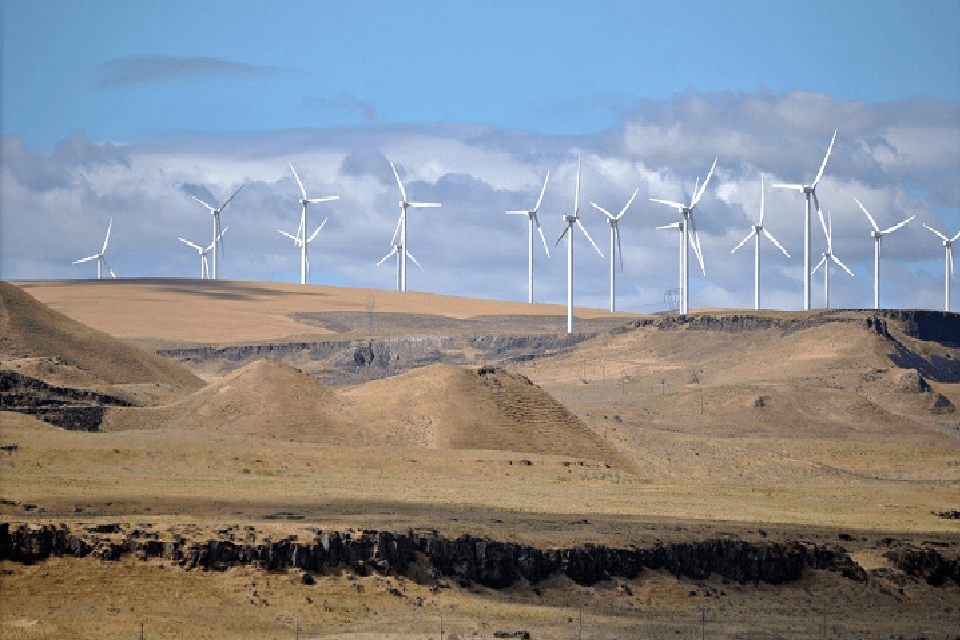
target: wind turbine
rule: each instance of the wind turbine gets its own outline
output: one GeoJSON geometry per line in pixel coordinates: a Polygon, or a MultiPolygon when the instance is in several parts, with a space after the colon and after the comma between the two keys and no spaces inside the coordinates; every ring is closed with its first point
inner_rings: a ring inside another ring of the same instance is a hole
{"type": "MultiPolygon", "coordinates": [[[[397,255],[397,291],[401,291],[402,281],[402,275],[401,252],[404,252],[403,245],[396,243],[396,238],[399,231],[401,220],[398,220],[398,224],[395,230],[394,237],[392,241],[393,246],[392,250],[377,263],[377,267],[393,255],[397,255]]],[[[420,264],[409,251],[405,251],[405,255],[409,258],[423,271],[423,268],[420,264]]]]}
{"type": "Polygon", "coordinates": [[[810,269],[810,230],[811,208],[811,197],[819,215],[820,209],[816,193],[816,187],[822,176],[836,138],[837,129],[834,134],[815,180],[809,186],[800,184],[777,184],[772,187],[797,190],[803,192],[806,197],[806,204],[804,230],[804,310],[809,310],[811,306],[811,299],[810,280],[812,273],[810,269]]]}
{"type": "Polygon", "coordinates": [[[752,238],[755,238],[755,309],[759,311],[760,307],[760,236],[761,232],[772,242],[790,259],[789,254],[772,235],[767,230],[763,228],[764,204],[764,189],[763,187],[764,179],[761,173],[761,198],[760,217],[758,222],[748,236],[742,240],[740,244],[731,251],[732,254],[746,243],[752,238]]]}
{"type": "Polygon", "coordinates": [[[191,197],[208,209],[213,217],[213,275],[213,279],[218,279],[218,252],[223,252],[222,243],[222,233],[220,230],[220,214],[245,185],[242,184],[220,207],[216,208],[192,195],[191,197]]]}
{"type": "Polygon", "coordinates": [[[101,279],[103,266],[106,266],[111,276],[115,279],[117,277],[110,267],[105,258],[105,253],[110,235],[112,226],[112,219],[111,217],[106,235],[101,251],[99,253],[73,262],[74,265],[92,260],[97,260],[97,280],[101,279]]]}
{"type": "Polygon", "coordinates": [[[623,270],[622,250],[620,246],[620,234],[618,224],[620,220],[634,200],[639,191],[639,187],[633,194],[630,199],[617,216],[614,216],[603,208],[591,201],[590,204],[601,212],[607,217],[607,221],[610,226],[610,244],[611,248],[610,269],[610,311],[615,313],[615,258],[618,253],[620,257],[621,270],[623,270]]]}
{"type": "MultiPolygon", "coordinates": [[[[401,194],[401,199],[399,202],[400,210],[400,219],[398,223],[398,230],[401,238],[400,247],[405,250],[398,251],[400,263],[400,291],[406,291],[406,258],[411,255],[405,249],[407,245],[406,238],[406,210],[409,208],[436,208],[441,207],[441,203],[430,203],[408,202],[406,193],[392,160],[390,163],[396,178],[401,194]]],[[[398,233],[395,230],[394,242],[398,233]]],[[[397,244],[393,247],[397,250],[397,244]]]]}
{"type": "Polygon", "coordinates": [[[950,286],[952,277],[954,270],[952,243],[960,237],[960,231],[952,238],[948,238],[938,231],[930,227],[924,223],[925,227],[942,239],[945,250],[945,311],[950,312],[950,286]]]}
{"type": "MultiPolygon", "coordinates": [[[[309,276],[310,268],[309,259],[306,250],[307,245],[313,241],[325,224],[328,218],[325,218],[321,224],[314,232],[311,236],[304,241],[302,236],[305,235],[306,227],[302,226],[298,232],[298,236],[294,236],[281,230],[278,230],[281,234],[293,240],[297,246],[301,248],[301,284],[306,284],[309,276]]],[[[301,225],[305,225],[305,220],[301,219],[301,225]]]]}
{"type": "Polygon", "coordinates": [[[306,236],[307,224],[306,219],[307,205],[313,203],[318,203],[327,201],[338,200],[340,196],[332,196],[308,199],[303,185],[297,173],[291,163],[287,163],[293,173],[298,184],[302,195],[300,202],[302,205],[302,210],[300,223],[296,237],[281,231],[279,232],[294,239],[297,244],[301,249],[301,284],[306,284],[307,276],[309,270],[307,252],[307,245],[316,236],[323,224],[314,233],[306,242],[301,241],[306,236]]]}
{"type": "Polygon", "coordinates": [[[579,220],[579,199],[581,164],[581,160],[578,155],[578,167],[575,197],[575,204],[572,215],[568,214],[564,215],[567,226],[557,241],[556,246],[568,233],[568,264],[567,273],[568,277],[567,298],[567,323],[568,335],[573,329],[573,235],[572,228],[575,223],[603,259],[603,255],[579,220]]]}
{"type": "Polygon", "coordinates": [[[533,256],[534,234],[533,235],[534,224],[539,233],[547,256],[549,259],[549,250],[542,231],[537,215],[538,210],[542,201],[549,178],[549,171],[546,177],[539,197],[535,206],[532,210],[517,210],[507,211],[506,214],[519,215],[527,215],[529,219],[528,240],[528,303],[533,303],[533,256]]]}
{"type": "Polygon", "coordinates": [[[705,276],[705,268],[702,253],[693,215],[693,211],[700,200],[708,184],[717,163],[716,157],[707,177],[699,189],[695,188],[690,204],[686,205],[677,202],[651,198],[649,200],[670,206],[678,210],[684,216],[684,224],[680,226],[683,233],[683,240],[681,244],[681,305],[680,314],[687,314],[689,310],[689,277],[687,244],[693,247],[695,253],[700,263],[701,269],[705,276]],[[689,237],[692,230],[693,238],[689,237]]]}
{"type": "MultiPolygon", "coordinates": [[[[214,248],[215,243],[213,242],[205,248],[199,246],[183,238],[178,238],[178,240],[197,250],[201,259],[201,279],[209,278],[210,274],[209,266],[207,258],[207,253],[214,248]]],[[[225,227],[221,233],[220,238],[225,233],[229,227],[225,227]]]]}
{"type": "Polygon", "coordinates": [[[832,218],[828,210],[828,214],[829,228],[818,208],[818,215],[827,240],[827,252],[823,254],[823,258],[813,270],[811,274],[816,272],[822,266],[824,267],[825,289],[825,305],[828,310],[830,308],[829,295],[829,262],[828,258],[832,260],[846,271],[850,276],[854,276],[853,272],[848,268],[833,254],[832,247],[832,218]]]}
{"type": "Polygon", "coordinates": [[[855,200],[869,220],[874,229],[871,234],[875,241],[875,253],[874,286],[875,294],[874,298],[875,304],[875,309],[879,309],[880,274],[880,258],[882,237],[903,226],[912,220],[916,216],[912,216],[896,225],[881,231],[874,219],[858,199],[854,198],[855,200]]]}

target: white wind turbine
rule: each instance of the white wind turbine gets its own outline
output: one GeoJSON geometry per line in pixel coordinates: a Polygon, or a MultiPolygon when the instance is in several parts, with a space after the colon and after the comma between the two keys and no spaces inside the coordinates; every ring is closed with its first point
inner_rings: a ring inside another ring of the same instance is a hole
{"type": "Polygon", "coordinates": [[[829,226],[825,221],[819,208],[817,212],[827,240],[827,250],[823,255],[822,259],[813,270],[811,274],[816,272],[822,265],[824,267],[825,289],[824,287],[825,301],[825,308],[830,309],[829,290],[829,260],[833,260],[838,265],[844,269],[851,277],[854,276],[853,272],[834,255],[832,249],[832,218],[828,210],[828,216],[829,226]]]}
{"type": "MultiPolygon", "coordinates": [[[[406,249],[407,244],[406,231],[406,210],[409,208],[436,208],[441,207],[441,203],[429,203],[409,202],[404,188],[392,160],[390,163],[396,178],[401,194],[401,200],[399,201],[400,211],[400,219],[398,225],[398,230],[400,234],[400,248],[405,249],[398,252],[400,263],[400,291],[406,291],[406,257],[412,257],[406,249]]],[[[395,231],[393,243],[396,240],[397,232],[395,231]]],[[[394,245],[394,249],[397,250],[397,245],[394,245]]]]}
{"type": "Polygon", "coordinates": [[[74,265],[92,260],[97,260],[97,280],[101,279],[103,266],[105,266],[114,280],[117,277],[105,259],[105,254],[112,227],[112,217],[109,223],[107,233],[100,253],[72,262],[74,265]]]}
{"type": "Polygon", "coordinates": [[[303,240],[306,236],[307,224],[306,216],[307,210],[307,206],[312,203],[319,203],[327,201],[338,200],[340,196],[332,196],[308,199],[303,185],[297,173],[291,163],[287,163],[294,175],[300,189],[302,196],[300,200],[302,207],[301,218],[296,237],[282,231],[280,233],[293,239],[298,247],[301,249],[301,284],[306,284],[309,270],[309,263],[307,253],[307,246],[314,238],[320,230],[326,221],[304,242],[303,240]]]}
{"type": "Polygon", "coordinates": [[[943,234],[925,224],[923,226],[941,238],[945,249],[945,311],[950,312],[950,286],[952,277],[954,270],[952,243],[960,237],[960,231],[952,238],[948,238],[943,234]]]}
{"type": "Polygon", "coordinates": [[[614,216],[603,208],[591,201],[590,204],[601,212],[607,217],[607,221],[610,226],[610,250],[611,254],[610,263],[610,311],[615,313],[615,258],[618,253],[620,257],[621,270],[623,270],[622,250],[620,244],[620,234],[618,224],[620,220],[634,200],[639,191],[639,187],[634,193],[618,215],[614,216]]]}
{"type": "Polygon", "coordinates": [[[684,216],[684,224],[678,225],[683,233],[683,239],[681,243],[681,305],[680,314],[687,314],[689,310],[689,290],[688,245],[692,246],[701,266],[701,269],[705,276],[705,268],[701,248],[693,214],[694,209],[700,200],[708,184],[717,163],[716,157],[702,186],[696,187],[692,196],[690,204],[686,205],[677,202],[651,198],[650,200],[670,206],[678,210],[684,216]],[[690,237],[691,230],[694,235],[690,237]]]}
{"type": "Polygon", "coordinates": [[[572,215],[568,214],[564,215],[567,226],[557,241],[558,246],[564,236],[569,234],[568,241],[568,266],[567,273],[568,277],[567,298],[567,325],[568,333],[572,333],[573,329],[573,235],[572,228],[575,223],[603,259],[603,255],[579,220],[579,200],[581,160],[578,155],[578,167],[575,197],[575,204],[572,215]]]}
{"type": "Polygon", "coordinates": [[[790,259],[789,254],[772,235],[763,227],[764,207],[764,189],[763,187],[764,179],[761,173],[761,202],[759,222],[753,226],[753,229],[747,237],[730,252],[732,254],[746,243],[752,238],[755,238],[755,309],[759,311],[760,307],[760,232],[772,242],[790,259]]]}
{"type": "Polygon", "coordinates": [[[797,190],[805,194],[806,204],[804,230],[804,310],[809,310],[811,306],[810,280],[812,273],[810,269],[811,260],[810,255],[810,231],[811,209],[811,197],[819,215],[820,209],[816,193],[816,187],[822,176],[836,138],[837,133],[836,129],[818,173],[811,185],[793,184],[780,184],[772,185],[776,188],[783,188],[797,190]]]}
{"type": "Polygon", "coordinates": [[[542,231],[537,215],[538,210],[542,201],[549,178],[549,172],[548,172],[543,185],[540,195],[534,208],[530,210],[517,210],[507,211],[506,214],[517,215],[527,215],[529,219],[528,238],[528,302],[533,303],[533,257],[534,235],[533,233],[534,225],[539,233],[547,256],[549,259],[549,250],[542,231]]]}
{"type": "Polygon", "coordinates": [[[393,237],[391,242],[393,246],[392,250],[377,263],[377,267],[393,255],[397,255],[397,291],[401,291],[402,281],[402,272],[401,251],[409,258],[423,271],[423,268],[420,264],[409,251],[404,251],[403,245],[396,242],[402,220],[402,213],[399,220],[393,237]]]}
{"type": "Polygon", "coordinates": [[[874,229],[871,234],[875,241],[875,258],[874,281],[874,289],[875,293],[874,297],[875,309],[880,309],[880,275],[880,263],[881,245],[882,237],[903,226],[912,220],[916,216],[913,216],[893,226],[881,231],[874,219],[858,199],[854,198],[855,200],[869,220],[874,229]]]}
{"type": "MultiPolygon", "coordinates": [[[[201,260],[201,279],[209,278],[210,276],[209,264],[207,258],[207,253],[214,248],[215,243],[213,242],[205,248],[199,246],[183,238],[178,238],[178,240],[197,250],[201,260]]],[[[221,233],[218,241],[226,232],[229,227],[225,227],[221,233]]]]}
{"type": "Polygon", "coordinates": [[[218,279],[218,252],[223,253],[222,238],[222,233],[220,230],[220,214],[245,185],[242,184],[220,207],[216,208],[192,195],[191,197],[208,209],[213,217],[213,266],[212,279],[218,279]]]}
{"type": "Polygon", "coordinates": [[[675,228],[680,231],[679,250],[679,287],[678,289],[681,293],[681,300],[684,284],[684,259],[685,255],[684,250],[684,240],[685,236],[684,231],[684,225],[683,221],[678,221],[667,225],[657,227],[658,230],[675,228]]]}
{"type": "MultiPolygon", "coordinates": [[[[305,227],[302,226],[297,236],[295,236],[281,230],[278,230],[281,234],[293,240],[296,246],[301,248],[301,284],[306,284],[309,277],[310,269],[310,265],[308,256],[306,250],[307,245],[314,240],[325,224],[328,218],[325,218],[321,224],[314,232],[311,236],[304,241],[302,236],[305,235],[305,227]]],[[[301,220],[301,226],[305,222],[301,220]]]]}

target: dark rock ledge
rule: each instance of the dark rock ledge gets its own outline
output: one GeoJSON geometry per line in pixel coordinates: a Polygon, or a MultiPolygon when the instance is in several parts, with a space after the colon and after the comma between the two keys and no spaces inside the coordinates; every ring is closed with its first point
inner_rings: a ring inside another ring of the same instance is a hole
{"type": "MultiPolygon", "coordinates": [[[[414,530],[404,533],[365,531],[361,533],[317,532],[314,541],[307,543],[291,538],[248,545],[227,540],[192,541],[178,535],[163,541],[158,533],[125,530],[119,525],[97,525],[75,535],[65,524],[36,526],[0,524],[0,560],[32,564],[54,556],[94,557],[110,562],[130,555],[139,559],[162,558],[187,569],[222,570],[243,564],[271,571],[296,569],[313,574],[345,570],[364,575],[372,572],[410,577],[418,580],[442,578],[457,580],[463,586],[475,584],[497,589],[508,587],[522,577],[533,585],[559,573],[582,585],[592,585],[611,578],[635,578],[645,570],[665,570],[681,578],[704,579],[714,576],[742,583],[782,584],[799,579],[807,569],[832,571],[855,581],[867,581],[867,574],[842,547],[799,542],[784,546],[776,543],[756,544],[738,540],[716,539],[693,543],[658,544],[650,548],[615,549],[600,545],[544,550],[529,546],[467,536],[449,540],[431,531],[414,530]]],[[[936,586],[950,579],[960,584],[960,560],[943,558],[936,550],[909,548],[889,553],[888,557],[903,573],[936,586]]]]}

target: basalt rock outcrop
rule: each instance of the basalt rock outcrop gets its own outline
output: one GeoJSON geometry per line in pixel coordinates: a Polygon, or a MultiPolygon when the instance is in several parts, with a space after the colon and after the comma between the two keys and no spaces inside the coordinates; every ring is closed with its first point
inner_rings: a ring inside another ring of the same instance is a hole
{"type": "MultiPolygon", "coordinates": [[[[465,586],[475,584],[497,589],[509,587],[522,578],[533,585],[555,575],[564,575],[583,586],[614,578],[635,578],[647,570],[664,570],[679,578],[704,579],[714,576],[742,583],[784,584],[799,579],[806,570],[832,571],[847,579],[864,582],[869,576],[842,547],[799,542],[787,545],[719,539],[693,543],[658,544],[649,548],[616,549],[596,544],[563,549],[540,549],[532,546],[468,536],[449,539],[430,531],[341,533],[317,531],[312,541],[304,542],[292,537],[275,541],[243,542],[225,538],[196,541],[176,534],[164,541],[159,533],[107,524],[72,532],[66,525],[27,526],[0,522],[0,559],[32,564],[54,556],[93,557],[112,562],[128,555],[142,560],[159,557],[188,569],[222,570],[243,564],[271,571],[295,569],[315,575],[345,570],[363,575],[373,572],[424,579],[424,565],[432,579],[451,579],[465,586]]],[[[960,585],[960,560],[945,558],[936,549],[901,546],[886,553],[897,569],[913,579],[937,586],[951,580],[960,585]]]]}
{"type": "Polygon", "coordinates": [[[20,412],[35,416],[56,426],[70,430],[97,431],[102,421],[106,406],[131,406],[130,402],[121,397],[85,389],[78,389],[52,385],[42,380],[4,369],[0,374],[0,410],[20,412]]]}

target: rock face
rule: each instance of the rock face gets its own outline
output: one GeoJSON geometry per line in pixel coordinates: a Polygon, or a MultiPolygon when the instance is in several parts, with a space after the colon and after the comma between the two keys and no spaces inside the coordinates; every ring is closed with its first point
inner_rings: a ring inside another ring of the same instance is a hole
{"type": "Polygon", "coordinates": [[[97,431],[102,421],[106,406],[130,406],[130,402],[120,397],[88,390],[51,385],[41,380],[10,371],[0,371],[0,410],[14,411],[34,415],[47,422],[68,430],[97,431]]]}
{"type": "MultiPolygon", "coordinates": [[[[430,532],[397,533],[372,530],[357,534],[318,531],[310,544],[289,539],[259,544],[242,544],[227,540],[190,541],[179,536],[163,542],[156,533],[122,532],[119,525],[100,525],[74,535],[65,524],[11,528],[10,523],[0,523],[0,559],[30,564],[55,556],[92,556],[109,561],[131,556],[141,559],[164,558],[188,569],[222,570],[243,564],[273,571],[295,568],[313,575],[344,568],[363,575],[373,571],[383,574],[402,575],[422,580],[424,562],[434,578],[455,579],[465,586],[475,583],[495,590],[509,587],[522,578],[533,585],[559,573],[584,586],[613,578],[635,578],[646,570],[665,570],[681,578],[704,579],[714,576],[742,583],[782,584],[799,579],[807,569],[828,570],[855,581],[867,580],[867,574],[841,547],[796,543],[786,546],[774,543],[756,544],[737,540],[717,539],[694,543],[658,544],[651,548],[615,549],[600,545],[544,550],[520,544],[466,536],[451,540],[430,532]]],[[[896,567],[908,575],[936,586],[950,579],[960,584],[960,561],[943,558],[936,550],[901,547],[886,554],[896,567]]]]}

